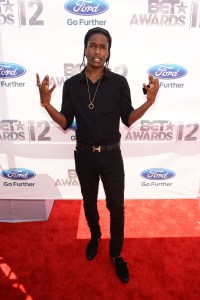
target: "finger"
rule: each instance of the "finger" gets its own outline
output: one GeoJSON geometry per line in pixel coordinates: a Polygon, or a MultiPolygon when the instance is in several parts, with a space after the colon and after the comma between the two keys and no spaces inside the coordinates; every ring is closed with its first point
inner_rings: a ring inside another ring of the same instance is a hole
{"type": "Polygon", "coordinates": [[[150,87],[156,87],[156,89],[159,85],[159,80],[158,79],[153,77],[151,74],[149,77],[149,83],[150,87]]]}
{"type": "Polygon", "coordinates": [[[46,75],[43,80],[42,83],[42,84],[47,85],[49,85],[49,77],[50,76],[46,75]]]}
{"type": "Polygon", "coordinates": [[[44,85],[44,89],[47,93],[49,90],[49,86],[48,85],[44,85]]]}
{"type": "Polygon", "coordinates": [[[157,79],[155,79],[155,81],[154,85],[158,87],[159,87],[159,80],[157,79]]]}
{"type": "Polygon", "coordinates": [[[49,77],[50,76],[46,75],[42,82],[42,90],[47,91],[49,90],[49,77]]]}
{"type": "Polygon", "coordinates": [[[153,83],[149,83],[147,86],[144,82],[143,86],[146,90],[149,89],[150,89],[154,88],[154,84],[153,83]]]}
{"type": "Polygon", "coordinates": [[[155,80],[153,76],[151,75],[149,75],[149,85],[154,84],[155,80]]]}
{"type": "Polygon", "coordinates": [[[37,72],[36,74],[36,84],[39,88],[41,86],[39,74],[37,72]]]}
{"type": "Polygon", "coordinates": [[[52,93],[56,87],[56,84],[55,84],[50,88],[52,89],[48,89],[50,90],[48,91],[52,93]]]}

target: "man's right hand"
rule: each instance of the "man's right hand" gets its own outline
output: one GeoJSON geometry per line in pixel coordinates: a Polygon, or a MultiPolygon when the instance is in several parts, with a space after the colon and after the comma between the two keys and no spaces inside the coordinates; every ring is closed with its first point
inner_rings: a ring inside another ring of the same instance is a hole
{"type": "Polygon", "coordinates": [[[50,104],[51,96],[51,95],[53,91],[56,87],[56,84],[54,84],[49,90],[49,77],[50,76],[46,75],[42,82],[41,84],[40,79],[38,72],[37,74],[36,72],[36,81],[38,88],[40,96],[40,101],[41,106],[46,107],[50,104]]]}

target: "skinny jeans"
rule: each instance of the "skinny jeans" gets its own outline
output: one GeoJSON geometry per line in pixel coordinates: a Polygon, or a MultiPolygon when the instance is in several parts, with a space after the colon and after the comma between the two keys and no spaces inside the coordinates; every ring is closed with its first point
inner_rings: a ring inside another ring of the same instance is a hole
{"type": "Polygon", "coordinates": [[[75,165],[76,171],[80,184],[85,215],[91,234],[91,238],[101,238],[101,229],[99,223],[100,218],[97,205],[99,184],[100,179],[101,179],[105,193],[106,199],[106,206],[110,213],[110,234],[109,253],[111,257],[116,257],[120,255],[124,239],[124,176],[125,178],[124,170],[124,166],[120,148],[116,148],[111,151],[106,152],[93,152],[77,149],[74,151],[75,165]]]}

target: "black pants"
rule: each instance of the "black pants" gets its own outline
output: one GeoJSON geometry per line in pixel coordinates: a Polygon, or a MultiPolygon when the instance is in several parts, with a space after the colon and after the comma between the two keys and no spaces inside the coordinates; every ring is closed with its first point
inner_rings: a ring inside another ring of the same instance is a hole
{"type": "Polygon", "coordinates": [[[99,215],[97,205],[99,182],[100,178],[102,181],[106,197],[106,205],[110,213],[110,237],[111,235],[109,252],[112,257],[119,256],[122,248],[124,237],[124,167],[120,148],[117,148],[111,151],[98,153],[96,152],[77,150],[74,151],[76,170],[80,183],[83,200],[86,219],[91,233],[91,237],[98,238],[101,236],[101,230],[99,224],[99,215]]]}

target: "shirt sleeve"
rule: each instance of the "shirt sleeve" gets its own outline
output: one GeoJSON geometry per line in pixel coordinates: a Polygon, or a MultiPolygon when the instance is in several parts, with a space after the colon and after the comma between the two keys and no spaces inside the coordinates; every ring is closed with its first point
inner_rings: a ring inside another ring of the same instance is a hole
{"type": "Polygon", "coordinates": [[[60,114],[61,112],[65,117],[67,121],[67,124],[65,128],[64,129],[66,130],[71,126],[74,119],[74,115],[73,108],[71,101],[69,85],[68,80],[66,80],[63,86],[62,98],[62,102],[60,114]]]}
{"type": "Polygon", "coordinates": [[[124,77],[122,77],[122,85],[120,99],[120,113],[121,119],[124,125],[128,126],[126,127],[130,127],[130,125],[128,123],[128,121],[130,114],[134,109],[132,105],[131,99],[131,95],[129,85],[127,79],[124,77]]]}

